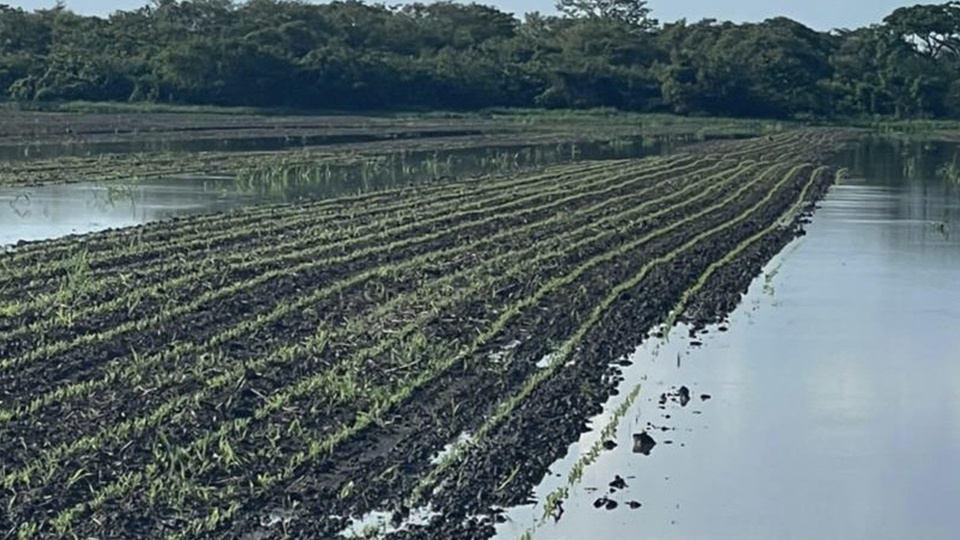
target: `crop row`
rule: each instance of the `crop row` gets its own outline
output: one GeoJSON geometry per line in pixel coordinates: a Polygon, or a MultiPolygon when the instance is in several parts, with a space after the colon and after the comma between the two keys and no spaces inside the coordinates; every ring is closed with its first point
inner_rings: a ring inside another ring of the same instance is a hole
{"type": "MultiPolygon", "coordinates": [[[[98,291],[89,289],[89,282],[99,274],[109,273],[116,277],[109,284],[111,290],[130,285],[134,280],[141,283],[144,273],[162,266],[165,272],[169,271],[169,260],[194,263],[197,258],[222,249],[247,249],[265,235],[272,235],[281,230],[288,232],[291,239],[271,248],[274,252],[285,249],[296,249],[294,242],[318,230],[332,233],[345,220],[354,224],[363,223],[362,216],[373,214],[369,209],[388,205],[361,205],[359,209],[345,203],[337,216],[339,220],[329,222],[319,217],[300,212],[291,218],[274,211],[266,225],[235,228],[225,231],[211,223],[198,223],[192,230],[182,231],[180,226],[170,228],[183,233],[176,240],[160,246],[146,238],[151,230],[164,230],[166,226],[153,227],[136,235],[126,234],[120,237],[120,246],[112,242],[103,242],[109,247],[112,258],[98,257],[92,243],[103,236],[114,240],[115,235],[107,234],[95,235],[81,244],[79,249],[71,254],[53,253],[49,258],[54,260],[39,260],[34,264],[16,259],[26,255],[18,252],[11,259],[0,259],[0,265],[15,263],[27,273],[0,280],[8,288],[19,293],[21,298],[35,297],[42,294],[47,303],[86,303],[97,299],[85,297],[98,291]],[[148,244],[150,260],[145,259],[145,249],[136,248],[148,244]],[[118,266],[117,257],[127,262],[125,266],[118,266]]],[[[17,304],[16,297],[12,297],[7,305],[0,305],[0,315],[8,313],[7,322],[11,325],[13,316],[32,307],[17,304]]],[[[491,190],[508,187],[499,183],[483,182],[484,188],[491,190]]],[[[415,202],[399,203],[406,207],[416,206],[421,197],[407,197],[415,202]]],[[[468,190],[456,197],[462,201],[476,195],[468,190]]],[[[419,218],[423,209],[401,216],[410,219],[419,218]]],[[[383,219],[372,223],[382,228],[392,226],[383,219]]],[[[254,258],[261,254],[254,253],[250,256],[254,258]]]]}
{"type": "MultiPolygon", "coordinates": [[[[287,461],[275,461],[275,456],[270,456],[266,469],[282,471],[281,479],[266,477],[260,488],[268,488],[271,482],[291,478],[299,472],[298,468],[328,452],[349,437],[382,418],[388,407],[397,406],[413,392],[427,385],[460,361],[466,360],[492,340],[516,318],[528,312],[551,294],[565,291],[564,287],[577,283],[579,277],[599,263],[617,259],[649,241],[651,236],[665,235],[671,231],[659,231],[586,262],[571,273],[547,282],[532,295],[505,311],[489,330],[480,334],[467,350],[424,366],[428,373],[421,371],[412,374],[408,380],[397,382],[393,389],[384,388],[382,398],[373,400],[371,409],[356,414],[353,423],[333,433],[324,428],[302,434],[301,451],[287,461]]],[[[557,368],[565,363],[574,343],[582,338],[587,329],[599,319],[600,314],[625,291],[635,286],[652,266],[666,263],[695,244],[724,230],[748,217],[750,213],[770,200],[769,195],[756,203],[742,216],[699,234],[675,250],[652,260],[642,267],[641,272],[629,280],[613,288],[604,301],[594,309],[587,323],[563,345],[548,369],[537,373],[517,396],[503,403],[487,424],[481,428],[473,444],[501,420],[541,382],[547,379],[557,368]]],[[[196,497],[203,493],[207,503],[217,510],[212,514],[194,521],[185,531],[198,532],[216,522],[215,516],[221,520],[226,519],[242,507],[234,498],[242,492],[241,488],[219,490],[216,494],[209,493],[203,486],[191,486],[185,483],[177,487],[178,493],[189,492],[196,497]]],[[[730,204],[732,200],[737,200],[747,190],[737,190],[730,198],[711,210],[730,204]]],[[[704,212],[689,220],[681,220],[668,229],[675,230],[692,221],[704,217],[704,212]]],[[[244,421],[242,432],[246,438],[255,427],[244,421]]],[[[781,186],[794,176],[795,168],[776,185],[781,186]]],[[[247,462],[247,466],[260,470],[260,466],[247,462]]],[[[293,406],[296,411],[304,411],[310,408],[293,406]]],[[[775,166],[765,171],[769,173],[781,169],[775,166]]],[[[245,448],[252,452],[256,445],[248,444],[245,448]]],[[[573,291],[566,290],[565,295],[573,291]]]]}
{"type": "MultiPolygon", "coordinates": [[[[594,216],[597,212],[610,211],[610,205],[606,203],[592,205],[583,217],[577,219],[578,227],[570,231],[569,235],[561,234],[566,223],[576,216],[568,214],[523,228],[519,231],[507,231],[472,245],[458,246],[455,250],[462,253],[484,248],[497,248],[501,240],[510,238],[518,232],[523,233],[527,248],[522,249],[515,241],[511,249],[491,258],[489,262],[511,261],[520,266],[529,261],[537,261],[539,257],[531,259],[516,259],[516,255],[542,250],[546,247],[539,239],[552,245],[565,245],[567,251],[581,249],[585,241],[571,242],[575,234],[592,234],[596,237],[609,237],[616,229],[606,227],[618,223],[623,223],[635,216],[643,215],[644,211],[663,200],[658,198],[639,205],[631,205],[632,199],[618,200],[627,210],[603,217],[594,216]]],[[[80,388],[90,392],[94,387],[86,381],[59,388],[48,396],[41,393],[42,398],[33,398],[30,406],[19,409],[23,411],[36,411],[40,404],[56,402],[57,396],[76,395],[80,388]]],[[[120,377],[127,385],[135,383],[132,377],[147,377],[150,372],[143,369],[144,365],[153,363],[150,359],[141,357],[139,362],[124,362],[126,376],[120,377]]],[[[685,195],[696,189],[697,183],[668,195],[669,200],[680,200],[689,205],[706,198],[723,184],[718,184],[689,199],[685,195]]],[[[224,340],[256,333],[258,328],[242,322],[235,327],[226,329],[219,340],[213,339],[220,346],[225,346],[224,340]]],[[[279,318],[291,312],[289,305],[282,305],[279,310],[265,316],[258,317],[251,321],[260,327],[265,324],[277,325],[279,318]]],[[[297,301],[293,307],[316,302],[324,296],[329,296],[332,291],[344,291],[336,283],[326,290],[320,290],[297,301]]],[[[424,285],[444,287],[449,283],[455,283],[459,276],[457,272],[443,271],[444,276],[424,285]]],[[[416,268],[421,261],[409,261],[416,264],[403,263],[400,267],[375,269],[376,276],[382,279],[384,275],[406,268],[416,268]]],[[[108,388],[119,381],[114,376],[106,376],[97,387],[108,388]]],[[[209,343],[198,350],[179,351],[183,353],[198,354],[217,345],[209,343]]],[[[157,367],[164,367],[167,363],[159,358],[171,359],[170,354],[157,358],[157,367]]],[[[447,250],[440,259],[452,260],[453,250],[447,250]]],[[[463,277],[465,285],[475,281],[476,275],[463,277]]],[[[375,313],[375,320],[381,320],[384,315],[379,307],[375,313]]],[[[648,217],[654,220],[658,214],[663,214],[673,208],[669,207],[648,217]]],[[[508,271],[504,269],[493,272],[494,276],[502,276],[508,271]]],[[[416,292],[421,295],[428,290],[421,286],[416,292]]],[[[50,381],[49,370],[42,375],[46,381],[50,381]]],[[[445,294],[439,297],[445,299],[449,296],[443,288],[439,290],[445,294]]],[[[41,388],[44,382],[39,380],[35,383],[41,388]]],[[[0,416],[5,417],[14,414],[5,412],[0,416]]],[[[396,298],[385,305],[397,303],[396,298]]],[[[199,364],[195,363],[191,367],[198,368],[199,364]]],[[[406,312],[415,311],[408,307],[406,312]]],[[[363,278],[371,276],[362,274],[363,278]]],[[[465,271],[472,270],[469,266],[465,271]]]]}
{"type": "MultiPolygon", "coordinates": [[[[9,260],[9,264],[14,264],[20,269],[31,268],[34,262],[46,263],[40,268],[46,272],[67,265],[56,260],[67,260],[81,253],[90,259],[90,264],[109,266],[117,255],[134,256],[138,245],[157,247],[157,242],[166,239],[174,247],[185,251],[194,243],[201,246],[223,239],[247,236],[252,233],[267,234],[284,231],[308,218],[319,224],[335,225],[369,216],[374,217],[381,214],[391,217],[419,208],[426,202],[432,207],[441,207],[491,195],[498,196],[502,190],[519,187],[526,183],[562,181],[567,175],[595,171],[616,166],[616,163],[588,163],[550,171],[540,176],[513,178],[507,177],[494,181],[455,184],[431,197],[432,189],[417,190],[411,197],[402,191],[339,200],[339,204],[327,201],[295,207],[289,205],[244,211],[145,226],[137,229],[137,234],[108,232],[94,235],[80,243],[70,242],[54,250],[48,260],[45,249],[35,249],[28,252],[17,251],[9,260]]],[[[12,273],[11,278],[22,278],[18,273],[12,273]]],[[[168,253],[161,250],[161,256],[168,253]]]]}
{"type": "MultiPolygon", "coordinates": [[[[127,244],[134,235],[137,242],[154,240],[158,237],[173,238],[187,234],[194,230],[241,227],[253,224],[262,224],[264,218],[270,217],[274,219],[282,218],[285,210],[290,211],[289,205],[266,205],[257,208],[231,212],[186,220],[177,220],[158,226],[147,226],[111,231],[84,237],[82,242],[76,242],[74,237],[44,243],[41,247],[21,246],[12,260],[46,254],[56,255],[55,259],[70,258],[70,253],[80,248],[90,252],[114,248],[113,242],[118,239],[127,244]],[[215,228],[214,223],[222,226],[215,228]]],[[[389,205],[379,204],[394,200],[401,196],[405,198],[401,204],[408,204],[417,197],[406,197],[407,194],[439,196],[448,196],[452,194],[448,185],[420,185],[358,195],[350,197],[340,197],[335,201],[322,201],[305,205],[318,213],[330,210],[341,212],[346,208],[371,208],[381,211],[389,209],[389,205]]],[[[470,184],[487,186],[487,179],[463,182],[464,189],[471,188],[470,184]]],[[[717,146],[716,153],[722,152],[722,144],[717,146]]],[[[273,160],[283,163],[283,159],[274,156],[273,160]]],[[[64,165],[56,165],[56,169],[63,169],[64,165]]],[[[260,157],[270,157],[269,153],[260,157]]]]}
{"type": "MultiPolygon", "coordinates": [[[[271,279],[281,280],[286,277],[314,268],[346,263],[355,260],[362,260],[366,255],[395,251],[406,245],[416,244],[431,241],[454,235],[462,244],[460,250],[468,247],[465,234],[472,222],[463,222],[439,232],[386,244],[374,244],[369,248],[339,255],[329,260],[312,260],[306,256],[307,261],[291,268],[279,263],[267,271],[248,272],[253,278],[246,280],[231,280],[226,287],[207,291],[198,297],[187,296],[188,301],[155,315],[153,309],[146,309],[144,318],[125,318],[123,323],[99,333],[86,333],[75,337],[71,340],[64,340],[46,344],[32,340],[23,340],[32,346],[25,355],[0,362],[0,369],[25,368],[36,360],[52,354],[62,355],[83,346],[89,346],[110,341],[119,336],[135,332],[140,333],[194,310],[200,306],[216,304],[221,306],[227,298],[240,292],[261,285],[266,286],[271,279]]],[[[479,222],[492,223],[504,221],[512,216],[504,214],[482,218],[479,222]]],[[[48,337],[55,322],[41,322],[45,326],[39,329],[44,337],[48,337]]],[[[580,199],[580,195],[569,195],[562,200],[580,199]]],[[[517,215],[524,216],[531,214],[532,209],[526,209],[517,215]]],[[[21,379],[24,375],[22,371],[16,375],[21,379]]],[[[48,371],[44,378],[51,378],[48,371]]],[[[13,332],[22,334],[25,330],[13,332]]]]}
{"type": "MultiPolygon", "coordinates": [[[[37,265],[32,275],[15,281],[21,294],[34,297],[28,301],[10,302],[1,310],[9,314],[9,324],[29,324],[29,320],[12,320],[17,316],[68,300],[78,303],[93,299],[106,289],[116,301],[118,291],[136,286],[139,295],[147,295],[142,289],[144,284],[154,285],[153,279],[170,278],[162,286],[167,290],[176,290],[179,284],[188,284],[192,281],[203,282],[210,272],[219,273],[226,268],[257,272],[257,266],[288,264],[299,259],[315,258],[326,252],[337,253],[390,242],[391,238],[404,237],[417,230],[429,230],[453,219],[464,219],[486,208],[504,211],[523,202],[565,194],[576,186],[581,192],[601,183],[613,183],[630,174],[632,169],[610,176],[594,169],[587,169],[578,175],[551,177],[542,184],[537,177],[531,178],[529,186],[500,186],[493,196],[466,202],[457,201],[434,208],[425,204],[399,216],[367,223],[360,217],[347,226],[315,218],[308,211],[300,212],[290,231],[273,229],[268,225],[258,229],[253,227],[234,233],[243,243],[212,247],[202,239],[194,242],[189,239],[156,243],[142,243],[134,248],[120,248],[103,254],[99,273],[90,270],[91,262],[87,257],[80,257],[81,271],[69,261],[60,264],[69,270],[57,289],[45,293],[23,281],[36,280],[36,271],[53,272],[58,265],[37,265]],[[584,183],[584,179],[593,174],[598,174],[597,184],[584,183]],[[191,242],[210,248],[205,251],[191,250],[191,242]],[[79,273],[84,275],[80,283],[71,283],[79,273]],[[173,261],[163,257],[175,254],[173,261]],[[265,237],[273,241],[264,242],[265,237]]],[[[48,288],[56,287],[57,279],[47,279],[48,288]]]]}
{"type": "MultiPolygon", "coordinates": [[[[478,441],[476,437],[472,437],[470,444],[475,446],[476,444],[477,452],[482,453],[484,448],[487,448],[482,442],[478,441]]],[[[792,195],[794,193],[800,192],[799,198],[802,199],[805,195],[805,190],[800,190],[798,186],[798,188],[792,190],[788,195],[792,195]]],[[[515,441],[523,441],[527,439],[522,438],[518,439],[515,434],[508,437],[506,437],[510,440],[515,441]]],[[[517,468],[512,466],[512,462],[506,462],[500,461],[500,463],[511,463],[511,468],[506,470],[516,473],[517,468]]],[[[520,455],[525,455],[529,454],[530,450],[519,449],[520,455]]],[[[484,493],[489,494],[494,487],[489,485],[485,489],[484,493]]],[[[503,480],[504,484],[509,483],[513,475],[507,478],[502,478],[499,480],[503,480]]],[[[453,491],[458,491],[465,486],[461,484],[456,482],[457,489],[453,491]]],[[[806,184],[808,187],[817,175],[816,173],[812,175],[810,181],[806,184]]],[[[755,220],[752,218],[745,224],[749,224],[750,227],[754,227],[757,225],[749,223],[755,220]]],[[[472,496],[469,491],[463,497],[469,500],[472,496]]],[[[544,377],[539,379],[533,379],[539,382],[543,382],[545,380],[549,378],[544,377]]],[[[502,419],[510,415],[500,414],[497,418],[502,419]]],[[[657,290],[656,288],[652,289],[646,289],[651,292],[655,295],[657,290]]],[[[255,508],[248,507],[246,510],[247,512],[255,511],[255,508]]],[[[489,432],[489,427],[485,431],[484,428],[480,428],[482,433],[489,432]]],[[[274,499],[273,503],[279,504],[281,502],[274,499]]],[[[651,297],[651,301],[655,301],[656,296],[651,297]]],[[[557,414],[562,414],[562,411],[556,411],[557,414]]],[[[517,467],[521,467],[523,464],[517,464],[517,467]]],[[[304,509],[305,512],[309,512],[309,509],[304,509]]],[[[389,469],[383,473],[388,472],[393,469],[389,469]]],[[[458,399],[455,397],[451,397],[451,399],[458,399]]],[[[665,312],[661,314],[661,315],[665,315],[665,312]]],[[[562,403],[566,403],[565,399],[562,403]]],[[[460,476],[459,472],[456,476],[460,476]]],[[[262,499],[259,503],[263,503],[262,499]]],[[[694,256],[694,261],[697,260],[694,256]]],[[[534,358],[538,357],[535,354],[534,358]]],[[[501,408],[501,411],[506,409],[501,408]]],[[[627,292],[622,290],[621,290],[621,292],[627,292]]],[[[654,286],[651,283],[650,286],[654,286]]],[[[477,414],[474,411],[473,414],[477,414]]],[[[558,365],[557,363],[553,365],[558,365]]],[[[383,431],[382,429],[378,431],[383,431]]],[[[817,180],[818,182],[821,180],[817,180]]],[[[700,249],[699,247],[696,249],[700,249]]],[[[466,410],[470,410],[469,408],[466,410]]],[[[377,482],[373,482],[374,484],[377,482]]],[[[463,404],[466,405],[466,403],[463,404]]],[[[462,481],[462,476],[461,479],[462,481]]],[[[498,490],[499,492],[499,487],[498,490]]]]}
{"type": "Polygon", "coordinates": [[[631,134],[631,130],[613,128],[600,133],[540,133],[502,134],[496,137],[477,136],[467,132],[451,133],[447,136],[425,138],[358,141],[288,150],[231,152],[217,151],[185,153],[131,153],[101,154],[96,157],[63,157],[6,163],[0,164],[0,185],[28,186],[40,184],[88,181],[116,181],[164,178],[178,176],[243,176],[259,178],[269,182],[271,177],[282,176],[299,167],[317,170],[333,167],[354,166],[358,172],[385,159],[403,160],[423,156],[416,169],[424,170],[422,161],[437,153],[473,152],[490,148],[514,147],[519,149],[537,145],[577,144],[604,141],[631,134]]]}
{"type": "MultiPolygon", "coordinates": [[[[64,340],[7,360],[3,382],[2,445],[11,457],[1,479],[10,512],[5,525],[25,536],[94,535],[99,527],[137,528],[126,508],[137,507],[150,535],[163,530],[187,537],[225,524],[253,497],[272,492],[296,478],[367,429],[389,424],[389,414],[463,363],[479,362],[541,321],[543,304],[554,306],[567,296],[580,305],[608,286],[602,276],[617,275],[648,256],[658,265],[708,231],[721,232],[733,213],[748,215],[782,186],[769,178],[787,172],[786,163],[715,157],[672,176],[628,176],[605,188],[557,198],[566,202],[535,210],[536,198],[518,204],[511,213],[477,219],[473,226],[443,231],[400,233],[382,257],[346,254],[328,262],[330,274],[277,273],[277,298],[264,299],[261,292],[242,297],[256,302],[248,319],[229,309],[224,318],[198,328],[201,340],[188,335],[135,352],[122,352],[120,334],[165,333],[171,324],[186,328],[182,306],[172,307],[162,319],[110,320],[105,331],[80,337],[84,353],[115,349],[91,363],[67,364],[45,384],[42,375],[67,358],[87,361],[64,340]],[[75,418],[72,437],[54,418],[75,418]],[[303,315],[310,323],[287,326],[303,315]]],[[[767,141],[762,152],[804,155],[803,146],[825,144],[814,134],[767,141]]],[[[258,276],[228,281],[221,299],[229,300],[258,276]]],[[[760,148],[758,142],[743,143],[739,151],[760,148]]]]}

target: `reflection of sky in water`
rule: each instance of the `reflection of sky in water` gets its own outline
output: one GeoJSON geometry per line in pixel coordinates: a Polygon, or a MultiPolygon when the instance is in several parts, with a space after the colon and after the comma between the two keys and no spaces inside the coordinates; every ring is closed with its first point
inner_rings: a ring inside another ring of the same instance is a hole
{"type": "MultiPolygon", "coordinates": [[[[433,181],[436,176],[466,176],[497,171],[499,166],[505,170],[585,159],[631,158],[662,153],[665,143],[656,140],[626,139],[615,143],[589,142],[471,147],[445,150],[421,150],[382,156],[385,161],[369,168],[347,162],[341,166],[292,169],[286,173],[238,182],[225,178],[166,178],[161,180],[53,185],[34,187],[0,187],[0,247],[22,240],[40,240],[140,224],[171,217],[208,213],[259,203],[274,203],[327,198],[433,181]]],[[[241,140],[230,144],[249,144],[241,140]]]]}
{"type": "MultiPolygon", "coordinates": [[[[646,376],[641,399],[621,424],[617,450],[604,453],[574,490],[559,524],[547,523],[534,538],[779,539],[800,538],[956,538],[960,525],[960,365],[960,194],[935,182],[877,186],[854,179],[833,188],[804,236],[766,269],[780,268],[767,289],[760,277],[731,320],[730,332],[706,334],[704,348],[688,349],[680,331],[654,356],[648,343],[632,358],[638,362],[627,370],[627,386],[646,376]],[[670,410],[668,421],[656,407],[657,396],[673,384],[712,394],[713,399],[670,410]],[[630,453],[630,436],[644,429],[647,421],[677,429],[653,435],[660,442],[649,457],[630,453]],[[586,487],[605,488],[617,473],[628,478],[629,489],[612,496],[622,504],[614,511],[595,510],[591,503],[604,492],[587,492],[586,487]],[[955,228],[947,239],[932,222],[946,220],[955,228]],[[634,499],[644,503],[640,510],[626,509],[622,503],[634,499]]],[[[529,509],[515,509],[509,513],[512,521],[501,528],[501,538],[517,538],[532,521],[529,509]]],[[[562,480],[555,478],[536,492],[542,496],[562,480]]],[[[559,463],[552,472],[567,472],[559,463]]]]}
{"type": "Polygon", "coordinates": [[[111,228],[130,226],[173,216],[215,211],[246,203],[249,199],[234,193],[226,199],[222,188],[212,181],[180,180],[172,179],[159,182],[138,182],[131,184],[116,183],[109,186],[85,183],[36,187],[0,187],[0,245],[10,244],[22,239],[36,240],[111,228]]]}
{"type": "MultiPolygon", "coordinates": [[[[910,179],[897,184],[888,170],[874,184],[853,179],[832,189],[805,236],[767,269],[780,268],[767,290],[760,278],[732,319],[730,333],[706,335],[704,348],[688,350],[677,336],[653,356],[647,343],[634,357],[637,363],[627,370],[629,385],[646,376],[640,401],[621,422],[617,451],[605,452],[574,491],[560,523],[543,527],[536,538],[592,539],[597,538],[897,538],[914,534],[930,538],[953,538],[960,527],[960,414],[960,235],[960,194],[937,183],[910,179]],[[697,399],[665,421],[656,407],[657,396],[669,386],[682,384],[714,396],[704,404],[697,399]],[[604,488],[617,473],[627,478],[629,489],[612,496],[622,504],[616,511],[597,511],[591,503],[603,493],[585,492],[588,487],[604,488]],[[649,457],[631,454],[632,434],[643,430],[647,422],[677,428],[654,436],[660,442],[649,457]],[[932,223],[942,220],[954,228],[947,239],[932,223]],[[639,510],[628,510],[623,503],[634,498],[645,505],[639,510]]],[[[114,190],[87,184],[30,188],[0,188],[0,246],[24,238],[37,239],[96,229],[125,226],[187,213],[219,210],[251,202],[248,195],[226,192],[217,182],[163,180],[114,190]]],[[[516,538],[533,519],[521,508],[510,513],[513,521],[502,528],[504,538],[516,538]]],[[[562,473],[592,442],[590,433],[554,471],[562,473]]],[[[541,496],[565,480],[551,476],[537,492],[541,496]]],[[[899,170],[897,162],[880,153],[881,166],[899,170]]]]}

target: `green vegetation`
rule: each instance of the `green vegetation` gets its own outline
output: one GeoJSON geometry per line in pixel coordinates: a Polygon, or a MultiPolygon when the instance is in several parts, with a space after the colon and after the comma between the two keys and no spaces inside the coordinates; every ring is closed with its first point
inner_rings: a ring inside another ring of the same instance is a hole
{"type": "Polygon", "coordinates": [[[318,5],[284,0],[251,0],[240,4],[227,0],[160,0],[138,10],[115,13],[105,18],[79,16],[60,6],[31,12],[0,5],[0,94],[28,108],[51,108],[43,103],[67,102],[61,110],[117,111],[76,102],[84,101],[144,104],[144,110],[166,110],[167,104],[211,105],[241,107],[243,112],[290,109],[313,110],[473,110],[492,107],[586,108],[603,106],[626,110],[779,118],[890,116],[905,118],[960,118],[960,2],[901,7],[871,27],[820,33],[784,17],[746,24],[713,21],[659,23],[642,0],[605,2],[560,0],[560,17],[529,13],[521,20],[490,6],[444,2],[390,6],[347,0],[318,5]]]}
{"type": "MultiPolygon", "coordinates": [[[[466,489],[462,467],[498,448],[517,417],[545,414],[542,396],[572,372],[611,360],[588,354],[586,344],[603,344],[609,315],[636,297],[650,301],[630,308],[637,320],[664,320],[670,307],[718,264],[734,264],[745,245],[796,220],[796,208],[832,178],[816,161],[840,142],[837,130],[794,130],[748,141],[707,143],[694,150],[650,159],[573,163],[534,171],[357,195],[308,204],[267,206],[61,240],[23,245],[0,259],[0,445],[5,458],[0,473],[0,531],[21,538],[64,538],[120,535],[167,538],[236,537],[261,528],[263,509],[291,507],[291,498],[313,518],[286,522],[292,536],[332,537],[342,525],[336,516],[369,510],[385,496],[419,503],[466,489]],[[450,440],[446,432],[469,427],[475,436],[432,470],[425,457],[450,440]],[[536,362],[547,355],[551,362],[541,370],[536,362]]],[[[525,488],[531,468],[512,458],[490,477],[492,488],[477,491],[502,496],[525,488]]]]}
{"type": "Polygon", "coordinates": [[[0,143],[28,149],[34,145],[57,157],[29,157],[0,163],[0,185],[28,185],[85,181],[113,182],[188,176],[235,180],[223,183],[226,187],[256,194],[306,194],[313,198],[345,195],[418,181],[490,173],[503,173],[571,161],[641,156],[691,142],[774,134],[795,127],[792,123],[770,120],[687,118],[668,115],[624,113],[608,110],[572,111],[492,110],[482,113],[348,117],[338,116],[285,117],[251,116],[89,115],[63,115],[19,112],[9,114],[0,130],[0,143]],[[274,149],[223,151],[217,146],[220,142],[255,146],[264,140],[273,141],[274,149]],[[172,151],[147,150],[172,140],[183,147],[172,151]],[[111,149],[106,155],[96,152],[100,147],[111,149]],[[211,147],[216,150],[197,150],[196,145],[211,147]]]}
{"type": "MultiPolygon", "coordinates": [[[[635,384],[616,408],[611,411],[609,420],[595,433],[594,441],[573,465],[567,476],[566,483],[548,493],[544,500],[542,517],[530,528],[520,538],[532,538],[533,533],[555,514],[557,506],[570,496],[570,490],[582,481],[583,473],[600,457],[606,441],[616,439],[616,435],[621,422],[640,394],[644,382],[635,384]]],[[[701,275],[695,284],[684,292],[676,306],[671,311],[664,326],[666,336],[692,296],[699,292],[718,268],[732,262],[754,243],[779,228],[787,227],[793,223],[802,206],[807,200],[809,187],[816,183],[817,176],[826,172],[829,168],[821,167],[813,172],[809,182],[799,194],[795,203],[785,212],[781,218],[763,230],[746,239],[720,259],[712,263],[701,275]]]]}

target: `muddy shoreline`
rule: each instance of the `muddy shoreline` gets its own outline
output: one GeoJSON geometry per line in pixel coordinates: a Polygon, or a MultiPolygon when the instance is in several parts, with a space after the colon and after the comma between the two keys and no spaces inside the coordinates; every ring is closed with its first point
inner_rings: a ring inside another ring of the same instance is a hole
{"type": "MultiPolygon", "coordinates": [[[[573,366],[564,370],[528,400],[529,405],[517,411],[488,443],[472,450],[465,463],[457,471],[452,485],[430,499],[431,509],[441,515],[427,525],[409,524],[404,530],[388,534],[387,538],[408,539],[451,538],[490,538],[499,514],[498,509],[528,503],[532,488],[540,482],[551,464],[564,455],[570,442],[589,429],[584,421],[602,411],[602,405],[621,387],[620,369],[609,362],[632,352],[640,342],[638,338],[660,323],[682,292],[684,280],[675,280],[679,273],[693,278],[722,247],[717,245],[717,252],[707,253],[658,272],[634,294],[626,297],[607,318],[601,329],[587,338],[588,347],[578,354],[573,366]],[[658,290],[656,302],[644,297],[642,290],[658,290]]],[[[753,280],[758,261],[769,260],[802,229],[792,228],[760,244],[751,256],[736,260],[726,267],[734,277],[722,283],[732,289],[708,288],[698,299],[698,323],[721,319],[736,305],[730,301],[753,280]],[[718,307],[708,312],[705,305],[718,307]]],[[[416,458],[404,463],[411,467],[431,452],[424,449],[422,439],[402,441],[385,463],[394,463],[406,456],[416,458]]],[[[409,509],[388,494],[410,490],[410,486],[402,483],[360,497],[384,497],[393,503],[398,523],[409,509]]],[[[347,524],[341,522],[319,528],[291,529],[306,537],[328,537],[347,524]]],[[[495,400],[473,402],[480,417],[493,406],[495,400]]],[[[455,423],[457,430],[471,432],[478,427],[477,420],[455,423]]],[[[511,389],[500,384],[482,387],[484,393],[496,394],[511,389]]],[[[813,201],[831,182],[825,177],[809,200],[813,201]]],[[[464,387],[455,399],[468,399],[464,387]]],[[[550,349],[544,342],[538,352],[544,353],[550,349]]],[[[459,431],[444,432],[449,440],[459,431]]],[[[471,392],[478,390],[476,385],[464,385],[471,392]]],[[[403,412],[402,416],[408,419],[414,412],[403,412]]],[[[440,423],[447,428],[452,419],[440,423]]],[[[793,225],[799,227],[799,217],[793,225]]]]}

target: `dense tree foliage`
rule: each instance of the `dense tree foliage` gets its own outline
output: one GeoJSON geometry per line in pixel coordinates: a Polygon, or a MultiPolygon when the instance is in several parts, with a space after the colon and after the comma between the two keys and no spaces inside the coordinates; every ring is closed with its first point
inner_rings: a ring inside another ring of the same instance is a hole
{"type": "Polygon", "coordinates": [[[899,8],[880,23],[863,29],[817,32],[785,17],[747,24],[713,21],[657,23],[643,0],[558,0],[559,16],[530,13],[521,20],[487,5],[444,2],[389,7],[349,0],[317,5],[288,0],[189,0],[156,0],[149,6],[103,18],[80,16],[62,6],[30,12],[0,4],[0,95],[15,101],[101,100],[269,106],[321,109],[478,108],[494,106],[585,107],[601,106],[695,114],[783,117],[879,114],[906,117],[960,117],[960,2],[899,8]]]}

